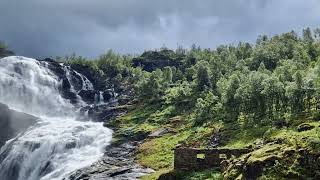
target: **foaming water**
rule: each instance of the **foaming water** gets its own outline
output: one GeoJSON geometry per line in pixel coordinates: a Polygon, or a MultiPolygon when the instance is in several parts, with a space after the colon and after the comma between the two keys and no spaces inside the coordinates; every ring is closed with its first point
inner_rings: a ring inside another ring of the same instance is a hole
{"type": "MultiPolygon", "coordinates": [[[[7,104],[11,108],[40,117],[40,121],[33,127],[22,133],[17,137],[9,141],[1,148],[0,155],[0,177],[4,179],[17,180],[36,180],[41,179],[48,180],[55,179],[59,180],[68,176],[68,174],[78,169],[89,165],[98,160],[103,154],[103,150],[106,145],[110,143],[112,136],[112,130],[103,127],[102,123],[77,121],[76,118],[76,110],[70,102],[62,97],[59,92],[60,80],[46,66],[46,62],[40,62],[33,59],[22,57],[7,57],[0,60],[0,102],[7,104]]],[[[85,82],[86,85],[90,83],[85,82]]]]}
{"type": "Polygon", "coordinates": [[[33,59],[22,57],[16,57],[14,56],[1,59],[0,62],[0,101],[5,103],[12,108],[24,112],[36,115],[53,115],[62,114],[70,116],[73,112],[73,106],[69,102],[62,98],[59,92],[59,85],[61,84],[58,79],[50,70],[46,68],[46,62],[40,62],[33,59]]]}

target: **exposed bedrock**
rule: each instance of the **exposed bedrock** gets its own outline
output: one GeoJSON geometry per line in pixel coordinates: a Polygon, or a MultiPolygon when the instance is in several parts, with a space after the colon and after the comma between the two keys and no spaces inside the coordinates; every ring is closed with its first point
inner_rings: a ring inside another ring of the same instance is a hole
{"type": "Polygon", "coordinates": [[[0,147],[8,140],[14,137],[21,132],[25,131],[28,128],[36,123],[38,118],[24,113],[18,112],[10,109],[7,105],[0,103],[0,147]]]}

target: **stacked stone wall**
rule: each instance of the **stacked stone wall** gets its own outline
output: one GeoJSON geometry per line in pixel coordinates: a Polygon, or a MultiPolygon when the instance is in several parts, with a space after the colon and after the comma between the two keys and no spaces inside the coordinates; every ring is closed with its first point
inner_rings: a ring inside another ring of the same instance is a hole
{"type": "Polygon", "coordinates": [[[207,169],[212,168],[220,168],[223,164],[222,162],[227,159],[231,158],[233,156],[238,157],[243,154],[248,153],[251,151],[248,149],[207,149],[187,148],[177,147],[174,152],[174,169],[180,171],[187,171],[191,170],[194,171],[207,169]]]}

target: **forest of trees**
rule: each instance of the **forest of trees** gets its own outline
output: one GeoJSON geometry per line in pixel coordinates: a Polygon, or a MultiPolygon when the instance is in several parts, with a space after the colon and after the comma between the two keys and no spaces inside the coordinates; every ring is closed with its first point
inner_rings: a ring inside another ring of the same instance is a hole
{"type": "Polygon", "coordinates": [[[196,125],[201,125],[208,122],[217,121],[236,124],[242,127],[254,127],[262,125],[285,126],[300,118],[309,117],[320,119],[319,111],[320,107],[320,29],[312,30],[306,27],[300,35],[293,31],[271,37],[259,36],[255,44],[243,43],[236,45],[230,45],[220,46],[215,49],[203,49],[194,45],[188,49],[179,47],[174,51],[164,47],[158,50],[144,52],[141,56],[120,55],[110,50],[104,55],[93,61],[87,60],[81,57],[71,56],[66,59],[68,63],[78,63],[88,65],[92,68],[101,76],[114,82],[133,88],[136,96],[141,102],[153,104],[157,103],[162,105],[163,109],[167,109],[168,116],[183,114],[188,114],[190,120],[196,125]]]}

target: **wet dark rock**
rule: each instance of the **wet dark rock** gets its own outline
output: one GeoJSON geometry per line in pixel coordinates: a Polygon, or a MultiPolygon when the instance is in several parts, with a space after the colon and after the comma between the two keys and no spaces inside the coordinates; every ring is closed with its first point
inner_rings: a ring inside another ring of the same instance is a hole
{"type": "Polygon", "coordinates": [[[38,142],[27,141],[24,143],[24,147],[28,148],[31,152],[35,151],[36,149],[40,148],[40,145],[42,145],[38,142]]]}
{"type": "Polygon", "coordinates": [[[104,91],[102,95],[103,95],[104,101],[108,102],[109,101],[113,98],[114,98],[114,94],[113,90],[109,89],[105,91],[104,91]]]}
{"type": "MultiPolygon", "coordinates": [[[[74,64],[69,65],[65,65],[50,58],[46,58],[38,61],[41,63],[53,72],[61,81],[61,85],[59,89],[63,98],[68,99],[74,104],[79,103],[79,96],[88,104],[94,104],[97,100],[100,102],[105,103],[110,101],[115,98],[115,91],[113,87],[119,85],[112,84],[112,82],[101,75],[99,72],[88,65],[74,64]],[[87,83],[84,82],[84,78],[88,79],[91,83],[93,87],[86,87],[87,83]],[[102,101],[101,94],[103,98],[103,102],[102,101]]],[[[19,71],[19,69],[16,70],[19,71]]]]}
{"type": "Polygon", "coordinates": [[[82,98],[82,100],[88,103],[89,104],[93,104],[95,101],[95,96],[100,93],[94,90],[81,90],[78,95],[82,98]]]}
{"type": "Polygon", "coordinates": [[[71,67],[74,71],[75,70],[81,74],[85,76],[91,81],[93,85],[95,90],[100,91],[104,91],[106,89],[107,85],[107,83],[101,75],[100,73],[93,69],[88,65],[76,64],[72,64],[71,67]]]}
{"type": "Polygon", "coordinates": [[[65,77],[63,78],[62,79],[62,89],[65,90],[70,90],[71,86],[71,85],[67,78],[65,77]]]}
{"type": "Polygon", "coordinates": [[[218,132],[220,131],[216,132],[215,132],[210,139],[208,145],[210,147],[218,147],[220,145],[221,141],[221,134],[218,132]]]}
{"type": "Polygon", "coordinates": [[[81,180],[85,179],[90,180],[94,180],[117,179],[137,179],[137,178],[150,173],[154,171],[153,170],[145,168],[139,165],[134,162],[134,153],[138,144],[137,142],[128,142],[118,145],[111,145],[107,147],[106,152],[103,158],[89,167],[84,168],[76,171],[69,176],[69,180],[81,180]]]}
{"type": "Polygon", "coordinates": [[[40,176],[44,176],[49,173],[53,171],[54,169],[54,168],[53,164],[49,161],[45,164],[45,166],[41,168],[40,173],[41,171],[40,176]]]}
{"type": "Polygon", "coordinates": [[[122,95],[117,98],[119,105],[122,105],[129,104],[131,100],[132,102],[132,99],[133,101],[132,96],[124,95],[122,95]]]}
{"type": "Polygon", "coordinates": [[[127,111],[127,107],[125,106],[116,106],[117,104],[117,102],[109,102],[111,103],[107,104],[88,106],[83,108],[79,111],[82,111],[83,113],[87,111],[88,113],[89,119],[90,117],[93,121],[102,122],[106,122],[117,117],[126,113],[127,111]]]}
{"type": "Polygon", "coordinates": [[[160,180],[175,180],[179,179],[176,177],[176,173],[174,172],[168,172],[170,173],[167,173],[160,175],[161,176],[157,179],[160,180]]]}
{"type": "Polygon", "coordinates": [[[30,115],[12,110],[6,105],[0,103],[0,147],[8,140],[14,137],[21,132],[25,131],[28,128],[36,123],[38,118],[30,115]]]}
{"type": "Polygon", "coordinates": [[[48,69],[49,69],[56,75],[60,78],[65,78],[65,71],[62,65],[58,62],[57,62],[50,58],[46,58],[42,60],[39,61],[42,62],[47,62],[47,65],[48,69]]]}
{"type": "Polygon", "coordinates": [[[70,149],[75,148],[77,144],[76,143],[75,141],[70,141],[72,142],[68,142],[65,146],[66,149],[70,149]]]}
{"type": "Polygon", "coordinates": [[[111,172],[109,176],[112,177],[113,177],[123,174],[130,172],[131,168],[122,168],[114,170],[114,172],[111,172]]]}
{"type": "MultiPolygon", "coordinates": [[[[81,65],[73,65],[67,66],[54,60],[50,58],[46,58],[38,61],[44,64],[43,65],[48,67],[61,81],[61,85],[60,89],[59,89],[64,99],[68,99],[74,104],[78,103],[78,94],[82,99],[82,100],[89,104],[95,103],[95,96],[101,97],[99,92],[101,88],[104,91],[106,87],[105,83],[100,76],[97,75],[96,71],[92,70],[89,66],[81,65]],[[88,87],[84,87],[87,85],[84,81],[82,75],[86,78],[92,83],[94,90],[88,87]]],[[[109,100],[111,98],[107,98],[107,94],[105,99],[109,100]]]]}
{"type": "Polygon", "coordinates": [[[84,83],[82,78],[79,74],[74,71],[72,70],[74,69],[69,69],[70,77],[69,75],[69,80],[75,91],[79,91],[83,89],[84,83]]]}
{"type": "Polygon", "coordinates": [[[66,91],[64,92],[63,93],[63,97],[70,100],[71,103],[74,104],[78,103],[78,98],[77,94],[73,93],[75,92],[66,91]]]}
{"type": "Polygon", "coordinates": [[[74,104],[78,103],[78,101],[77,94],[71,89],[72,87],[76,90],[78,91],[82,89],[83,83],[81,77],[71,69],[71,71],[69,68],[70,76],[70,80],[68,79],[66,69],[67,67],[62,65],[58,62],[50,58],[44,58],[46,59],[38,60],[42,63],[47,63],[42,65],[49,67],[48,68],[60,79],[61,79],[61,85],[60,89],[59,89],[63,98],[68,99],[74,104]]]}
{"type": "Polygon", "coordinates": [[[315,126],[307,123],[302,123],[304,124],[300,124],[297,129],[299,133],[300,132],[310,130],[314,128],[315,128],[315,126]]]}
{"type": "Polygon", "coordinates": [[[75,104],[79,101],[78,100],[77,94],[71,91],[71,85],[67,78],[65,76],[62,80],[61,90],[61,94],[63,98],[68,99],[70,100],[72,104],[75,104]]]}
{"type": "Polygon", "coordinates": [[[124,132],[121,134],[122,136],[125,140],[126,141],[141,141],[147,138],[150,133],[151,132],[142,131],[138,131],[133,133],[133,132],[129,130],[125,132],[124,132]]]}
{"type": "Polygon", "coordinates": [[[14,64],[14,71],[19,74],[22,75],[22,70],[20,65],[18,64],[14,64]]]}
{"type": "Polygon", "coordinates": [[[95,120],[98,121],[100,120],[105,121],[114,118],[118,116],[122,113],[124,113],[127,111],[125,110],[114,107],[110,107],[101,111],[101,109],[97,108],[96,108],[89,110],[89,117],[91,117],[95,120]]]}

